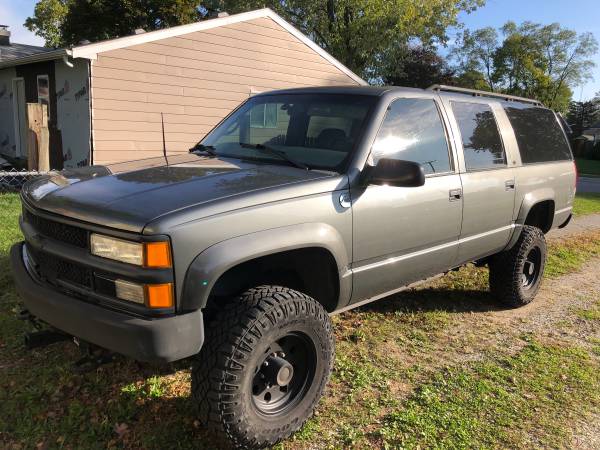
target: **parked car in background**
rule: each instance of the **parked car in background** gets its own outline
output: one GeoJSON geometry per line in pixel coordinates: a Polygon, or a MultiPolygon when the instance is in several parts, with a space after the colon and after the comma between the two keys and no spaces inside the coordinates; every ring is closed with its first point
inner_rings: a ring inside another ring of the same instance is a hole
{"type": "Polygon", "coordinates": [[[329,379],[334,359],[334,340],[330,315],[383,298],[429,278],[471,262],[489,265],[491,293],[507,308],[531,303],[539,288],[546,259],[545,232],[566,225],[571,218],[576,176],[568,141],[555,113],[537,102],[520,98],[438,86],[428,90],[388,87],[305,88],[271,92],[252,97],[230,114],[185,156],[170,157],[151,168],[93,167],[50,175],[28,183],[22,191],[23,212],[21,227],[26,241],[12,247],[11,258],[16,284],[30,315],[69,336],[139,360],[166,362],[193,357],[192,392],[203,420],[218,437],[234,447],[263,448],[290,436],[311,416],[329,379]]]}

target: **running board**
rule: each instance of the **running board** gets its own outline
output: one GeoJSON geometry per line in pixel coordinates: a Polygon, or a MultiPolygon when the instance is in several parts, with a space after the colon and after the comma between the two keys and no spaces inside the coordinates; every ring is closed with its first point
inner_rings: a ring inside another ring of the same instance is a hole
{"type": "Polygon", "coordinates": [[[413,288],[425,283],[430,282],[443,276],[448,272],[445,272],[428,278],[403,286],[369,298],[356,303],[351,304],[328,314],[331,316],[335,316],[336,315],[353,309],[367,304],[403,291],[409,289],[413,288]]]}

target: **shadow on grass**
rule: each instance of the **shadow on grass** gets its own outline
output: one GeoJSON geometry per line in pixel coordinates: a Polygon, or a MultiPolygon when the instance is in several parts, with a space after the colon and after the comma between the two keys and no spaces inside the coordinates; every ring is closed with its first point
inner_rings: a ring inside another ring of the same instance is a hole
{"type": "Polygon", "coordinates": [[[357,311],[367,311],[381,313],[387,313],[399,311],[408,312],[418,312],[441,311],[453,313],[502,311],[510,308],[500,303],[486,290],[465,290],[446,288],[424,288],[415,290],[408,290],[386,297],[357,309],[357,311]]]}

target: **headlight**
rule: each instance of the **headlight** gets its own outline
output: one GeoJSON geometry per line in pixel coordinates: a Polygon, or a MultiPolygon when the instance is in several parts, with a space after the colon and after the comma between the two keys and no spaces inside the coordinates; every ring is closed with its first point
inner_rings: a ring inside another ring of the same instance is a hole
{"type": "Polygon", "coordinates": [[[172,266],[170,247],[167,241],[139,243],[92,233],[90,239],[91,253],[94,255],[127,263],[152,268],[167,268],[172,266]]]}
{"type": "Polygon", "coordinates": [[[144,253],[143,244],[126,241],[96,234],[92,234],[90,239],[91,245],[91,253],[97,256],[142,266],[144,261],[144,253]]]}

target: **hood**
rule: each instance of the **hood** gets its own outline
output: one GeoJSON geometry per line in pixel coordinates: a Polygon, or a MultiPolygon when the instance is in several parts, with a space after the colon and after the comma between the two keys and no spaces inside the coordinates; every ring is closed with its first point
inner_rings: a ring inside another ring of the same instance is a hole
{"type": "Polygon", "coordinates": [[[110,166],[94,166],[82,169],[64,171],[39,178],[25,185],[22,192],[25,201],[36,208],[83,221],[123,230],[141,232],[146,224],[159,217],[186,208],[216,202],[222,199],[254,193],[260,190],[333,176],[326,172],[304,170],[289,166],[242,162],[237,160],[212,158],[195,155],[185,155],[184,159],[169,158],[170,164],[157,165],[149,161],[144,163],[155,167],[136,169],[139,162],[110,166]]]}

